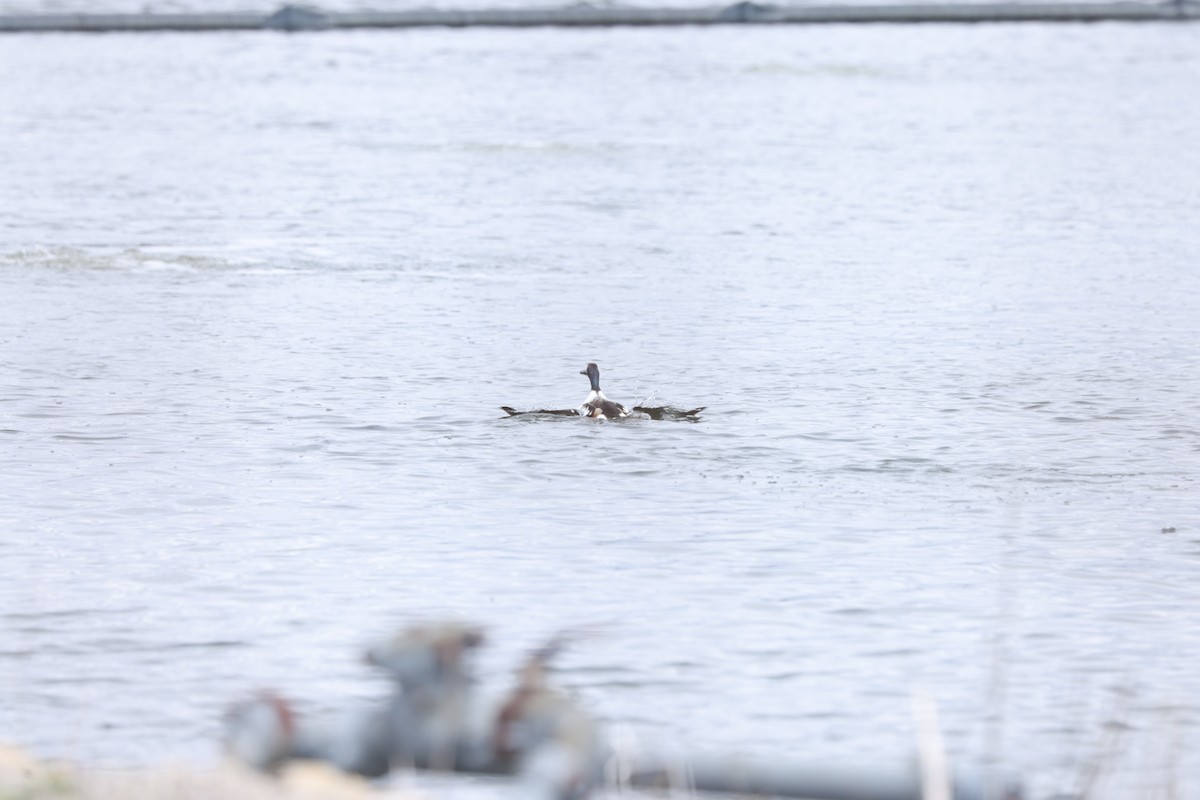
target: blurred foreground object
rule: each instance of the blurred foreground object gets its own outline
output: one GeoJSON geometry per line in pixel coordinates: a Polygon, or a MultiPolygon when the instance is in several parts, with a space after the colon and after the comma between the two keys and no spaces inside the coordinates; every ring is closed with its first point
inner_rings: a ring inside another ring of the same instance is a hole
{"type": "Polygon", "coordinates": [[[228,767],[206,770],[179,766],[132,770],[92,769],[67,763],[38,761],[16,748],[0,746],[0,798],[7,800],[155,800],[361,800],[427,800],[425,796],[409,790],[379,791],[357,776],[348,775],[321,764],[298,763],[283,771],[276,782],[248,771],[228,767]]]}
{"type": "Polygon", "coordinates": [[[231,707],[225,717],[225,743],[231,755],[258,769],[274,771],[293,759],[317,759],[362,776],[379,777],[398,767],[517,777],[522,797],[537,800],[582,800],[601,787],[700,791],[830,800],[997,800],[1018,798],[1020,792],[1006,786],[987,794],[981,785],[950,779],[946,772],[936,785],[923,786],[919,763],[892,765],[874,763],[846,768],[720,756],[706,757],[633,752],[613,746],[599,723],[574,701],[546,684],[546,666],[566,641],[560,635],[532,654],[519,671],[515,688],[492,699],[475,689],[468,656],[484,642],[481,628],[458,623],[414,626],[367,651],[367,662],[387,672],[394,682],[393,695],[376,707],[346,711],[326,719],[311,720],[297,716],[285,699],[267,692],[231,707]]]}

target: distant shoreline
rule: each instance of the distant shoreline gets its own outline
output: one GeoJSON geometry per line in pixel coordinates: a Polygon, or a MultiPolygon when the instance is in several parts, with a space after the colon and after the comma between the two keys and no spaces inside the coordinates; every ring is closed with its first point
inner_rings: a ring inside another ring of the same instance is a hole
{"type": "Polygon", "coordinates": [[[941,23],[1091,22],[1110,21],[1139,22],[1182,22],[1200,20],[1200,5],[1192,0],[1174,2],[1022,3],[940,3],[936,4],[776,6],[745,2],[722,6],[670,7],[592,6],[587,4],[541,8],[487,9],[423,9],[400,11],[365,11],[325,12],[312,7],[285,6],[270,14],[242,12],[216,13],[80,13],[0,15],[0,33],[111,32],[315,31],[345,29],[441,27],[590,27],[752,24],[941,23]]]}

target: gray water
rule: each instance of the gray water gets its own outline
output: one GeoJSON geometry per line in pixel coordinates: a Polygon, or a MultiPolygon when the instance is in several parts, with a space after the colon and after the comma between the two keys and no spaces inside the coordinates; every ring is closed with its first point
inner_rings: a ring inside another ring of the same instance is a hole
{"type": "Polygon", "coordinates": [[[1200,777],[1200,512],[1200,274],[1197,27],[1149,25],[358,32],[315,35],[6,36],[0,46],[0,740],[102,764],[214,759],[220,709],[247,690],[269,685],[323,708],[380,691],[357,657],[363,645],[409,620],[456,615],[490,625],[487,680],[500,686],[520,653],[563,627],[591,632],[564,657],[558,679],[598,713],[648,739],[707,749],[846,761],[904,758],[914,749],[909,696],[923,687],[936,697],[952,758],[968,764],[992,755],[1024,775],[1036,798],[1079,792],[1095,763],[1106,771],[1091,797],[1143,797],[1170,783],[1186,797],[1200,777]],[[700,424],[502,417],[499,406],[571,408],[586,395],[585,362],[598,361],[607,393],[618,401],[708,406],[700,424]]]}

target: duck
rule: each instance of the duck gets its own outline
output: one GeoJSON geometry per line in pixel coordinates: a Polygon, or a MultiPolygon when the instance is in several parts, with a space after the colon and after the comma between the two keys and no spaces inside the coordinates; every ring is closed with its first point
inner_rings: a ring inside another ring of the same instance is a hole
{"type": "Polygon", "coordinates": [[[592,389],[576,412],[581,416],[600,419],[616,419],[628,417],[631,411],[621,404],[607,398],[600,389],[599,380],[599,367],[594,363],[588,363],[585,369],[579,374],[588,376],[592,389]]]}

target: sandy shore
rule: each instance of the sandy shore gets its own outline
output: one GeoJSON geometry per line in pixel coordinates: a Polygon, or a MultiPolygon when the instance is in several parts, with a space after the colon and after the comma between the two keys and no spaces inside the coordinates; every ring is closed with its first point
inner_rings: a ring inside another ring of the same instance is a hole
{"type": "Polygon", "coordinates": [[[289,766],[277,779],[261,775],[230,763],[208,769],[181,765],[132,770],[97,769],[65,762],[37,760],[18,748],[0,745],[0,800],[45,800],[68,798],[88,800],[230,800],[353,800],[358,797],[376,800],[428,800],[428,796],[410,790],[380,789],[365,781],[317,763],[300,763],[289,766]]]}

